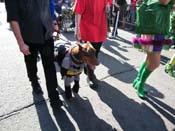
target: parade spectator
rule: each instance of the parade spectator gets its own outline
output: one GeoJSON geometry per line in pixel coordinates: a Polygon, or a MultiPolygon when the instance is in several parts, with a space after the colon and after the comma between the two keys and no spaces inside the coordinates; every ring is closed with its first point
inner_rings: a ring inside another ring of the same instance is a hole
{"type": "Polygon", "coordinates": [[[33,92],[37,94],[42,94],[42,90],[40,85],[38,81],[37,72],[37,58],[38,52],[40,53],[44,70],[48,95],[50,99],[50,103],[52,107],[59,107],[62,105],[62,101],[60,101],[58,92],[56,89],[58,85],[57,82],[55,65],[54,64],[54,45],[52,36],[53,30],[53,28],[51,14],[49,7],[49,1],[43,0],[31,0],[27,2],[22,0],[6,0],[5,2],[7,13],[7,20],[10,24],[14,33],[18,45],[20,50],[24,55],[25,62],[27,70],[28,77],[31,83],[32,89],[33,87],[33,92]]]}
{"type": "MultiPolygon", "coordinates": [[[[166,37],[172,38],[173,42],[172,48],[174,48],[175,46],[175,5],[173,5],[173,11],[171,13],[170,22],[171,20],[170,25],[170,32],[168,36],[166,37]]],[[[174,69],[175,65],[175,52],[170,59],[170,61],[168,61],[168,62],[165,66],[165,72],[169,74],[170,76],[175,77],[175,73],[174,69]]],[[[168,48],[169,50],[169,47],[168,48]]]]}
{"type": "Polygon", "coordinates": [[[55,10],[56,5],[55,0],[49,0],[49,3],[51,14],[52,19],[53,23],[54,31],[56,32],[60,31],[59,30],[56,14],[56,8],[55,10]]]}
{"type": "Polygon", "coordinates": [[[135,20],[136,16],[135,18],[136,14],[136,4],[137,0],[131,0],[130,11],[131,20],[130,18],[131,22],[131,24],[129,30],[129,31],[133,31],[135,27],[135,20]]]}
{"type": "Polygon", "coordinates": [[[121,27],[120,25],[121,29],[125,29],[126,23],[126,15],[127,15],[126,11],[127,7],[127,3],[126,0],[117,0],[117,2],[120,7],[120,17],[119,18],[121,22],[121,27]]]}
{"type": "Polygon", "coordinates": [[[56,11],[59,15],[62,14],[62,8],[63,0],[55,0],[55,5],[56,3],[55,8],[56,11]]]}
{"type": "MultiPolygon", "coordinates": [[[[134,45],[135,43],[135,47],[140,48],[145,52],[146,52],[146,57],[143,61],[140,66],[140,68],[136,78],[133,82],[133,86],[136,90],[137,88],[137,93],[139,97],[144,99],[147,92],[146,88],[144,87],[147,79],[151,74],[160,64],[160,56],[163,45],[167,45],[171,43],[171,40],[167,39],[166,40],[165,34],[161,34],[160,30],[156,33],[150,33],[152,32],[151,29],[146,28],[147,31],[148,32],[146,34],[143,34],[144,31],[144,33],[147,32],[145,31],[142,30],[140,38],[134,38],[133,41],[134,45]]],[[[173,6],[174,0],[159,0],[159,2],[157,5],[161,7],[160,4],[164,6],[170,6],[167,8],[163,8],[166,9],[168,11],[169,15],[167,16],[166,17],[163,13],[161,14],[156,14],[158,15],[162,15],[161,17],[159,16],[159,18],[162,18],[161,21],[162,27],[160,28],[164,29],[163,28],[167,30],[169,29],[169,27],[170,19],[166,19],[166,21],[165,22],[163,18],[168,17],[170,16],[170,10],[173,6]]],[[[146,15],[140,14],[137,15],[144,16],[140,18],[141,17],[136,18],[139,19],[136,21],[140,21],[141,19],[141,18],[143,19],[142,23],[138,23],[141,24],[145,25],[146,27],[145,22],[146,22],[145,20],[150,18],[145,17],[147,16],[146,15]]],[[[152,25],[160,26],[157,25],[159,21],[155,23],[152,23],[152,25]]],[[[140,25],[136,24],[136,28],[137,27],[140,25]]],[[[159,10],[161,10],[160,7],[159,10]]],[[[154,32],[156,31],[154,30],[153,30],[154,32]]],[[[153,22],[156,20],[152,21],[153,22]]],[[[141,5],[140,7],[142,7],[141,5]]],[[[142,13],[144,13],[143,11],[142,13]]],[[[156,18],[155,16],[154,18],[156,18]]]]}
{"type": "Polygon", "coordinates": [[[55,7],[56,5],[55,0],[49,0],[49,3],[51,14],[52,19],[55,20],[56,18],[55,11],[55,7]]]}
{"type": "Polygon", "coordinates": [[[127,4],[126,0],[115,0],[113,1],[113,5],[114,9],[113,7],[114,13],[114,20],[112,33],[112,37],[114,37],[118,35],[117,29],[118,27],[118,22],[121,23],[121,25],[120,23],[122,29],[125,29],[126,21],[126,14],[127,4]]]}
{"type": "Polygon", "coordinates": [[[117,27],[118,29],[118,25],[119,11],[120,7],[117,2],[117,0],[113,0],[113,1],[112,5],[113,3],[112,10],[112,14],[114,17],[113,28],[112,33],[112,37],[116,37],[118,34],[117,27]]]}
{"type": "Polygon", "coordinates": [[[175,65],[175,55],[174,53],[170,60],[165,66],[165,72],[169,74],[170,76],[175,77],[174,67],[175,65]]]}
{"type": "MultiPolygon", "coordinates": [[[[110,0],[76,0],[75,4],[74,13],[75,11],[76,24],[75,31],[75,35],[78,40],[89,41],[93,46],[96,50],[96,56],[98,57],[99,52],[103,42],[106,40],[107,32],[107,19],[106,12],[107,14],[110,10],[110,4],[112,4],[112,1],[110,0]]],[[[94,73],[94,67],[93,67],[90,65],[88,65],[87,68],[88,82],[90,87],[93,88],[97,88],[98,86],[98,81],[94,73]]]]}

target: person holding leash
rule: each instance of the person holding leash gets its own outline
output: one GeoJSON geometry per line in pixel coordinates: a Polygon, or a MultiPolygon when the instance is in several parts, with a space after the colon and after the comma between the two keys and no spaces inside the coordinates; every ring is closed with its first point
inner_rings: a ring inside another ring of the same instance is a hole
{"type": "MultiPolygon", "coordinates": [[[[110,6],[112,2],[112,0],[76,0],[75,3],[74,9],[75,15],[75,35],[78,40],[89,41],[96,50],[96,56],[97,58],[99,53],[103,42],[106,40],[107,34],[107,18],[106,14],[110,11],[110,6]]],[[[94,89],[98,87],[98,81],[94,73],[94,67],[90,66],[92,65],[87,65],[87,73],[89,86],[94,89]]]]}
{"type": "Polygon", "coordinates": [[[10,24],[16,38],[20,51],[24,54],[24,58],[27,70],[28,77],[31,83],[32,89],[33,87],[33,92],[37,94],[41,94],[43,93],[39,84],[37,74],[37,60],[38,52],[40,53],[44,70],[48,95],[50,99],[50,103],[53,108],[62,106],[62,102],[59,98],[59,95],[57,90],[56,89],[58,85],[57,82],[55,65],[54,64],[54,42],[52,36],[53,30],[53,26],[50,9],[49,6],[49,0],[6,0],[5,2],[7,13],[7,20],[10,24]]]}

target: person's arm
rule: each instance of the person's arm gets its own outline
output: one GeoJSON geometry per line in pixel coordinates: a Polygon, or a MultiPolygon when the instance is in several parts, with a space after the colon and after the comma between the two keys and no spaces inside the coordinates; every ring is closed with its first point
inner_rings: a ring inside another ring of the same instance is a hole
{"type": "Polygon", "coordinates": [[[81,40],[81,38],[80,25],[81,15],[79,14],[75,14],[75,37],[79,40],[81,40]]]}
{"type": "Polygon", "coordinates": [[[86,4],[85,5],[85,0],[77,0],[75,1],[74,10],[73,8],[75,15],[75,37],[79,40],[81,40],[81,33],[80,28],[81,18],[85,10],[86,4]]]}
{"type": "Polygon", "coordinates": [[[109,3],[111,5],[112,5],[112,1],[114,0],[106,0],[108,4],[109,3]]]}
{"type": "Polygon", "coordinates": [[[116,3],[118,2],[113,1],[113,5],[117,8],[119,9],[121,7],[116,3]]]}
{"type": "Polygon", "coordinates": [[[107,13],[109,13],[111,8],[110,7],[112,4],[112,0],[106,0],[106,4],[105,11],[107,13]]]}
{"type": "Polygon", "coordinates": [[[111,3],[107,2],[105,10],[107,14],[108,13],[110,12],[110,4],[111,3]]]}
{"type": "Polygon", "coordinates": [[[59,5],[61,5],[63,2],[63,0],[58,0],[57,3],[59,5]]]}
{"type": "Polygon", "coordinates": [[[56,20],[56,16],[55,11],[56,13],[55,8],[55,2],[52,0],[50,0],[50,5],[49,3],[51,15],[53,22],[52,21],[54,31],[58,32],[59,30],[58,24],[56,20]]]}
{"type": "Polygon", "coordinates": [[[16,39],[21,52],[25,55],[29,55],[32,53],[30,53],[28,45],[25,44],[23,39],[21,33],[19,25],[17,21],[11,21],[10,24],[16,39]]]}
{"type": "Polygon", "coordinates": [[[19,46],[20,50],[23,54],[28,55],[30,54],[29,47],[25,44],[21,34],[20,28],[18,23],[19,19],[19,12],[17,4],[17,1],[15,0],[6,0],[5,3],[6,8],[7,12],[7,22],[11,23],[10,24],[16,39],[19,46]]]}

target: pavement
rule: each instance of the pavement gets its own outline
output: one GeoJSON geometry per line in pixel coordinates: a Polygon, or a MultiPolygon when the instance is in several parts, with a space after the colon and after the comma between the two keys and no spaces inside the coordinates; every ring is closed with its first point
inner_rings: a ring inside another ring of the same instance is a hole
{"type": "MultiPolygon", "coordinates": [[[[0,2],[0,74],[0,131],[175,131],[175,79],[164,72],[164,65],[174,53],[174,49],[170,49],[169,51],[162,51],[160,67],[151,74],[147,81],[145,86],[148,88],[148,94],[145,100],[140,99],[136,94],[136,90],[132,88],[132,82],[136,76],[139,68],[139,64],[145,56],[145,54],[134,49],[130,43],[131,38],[136,34],[122,30],[118,30],[119,37],[112,39],[107,39],[103,45],[99,58],[101,62],[95,71],[98,79],[100,80],[98,90],[93,90],[87,86],[86,76],[82,73],[80,84],[81,87],[79,92],[72,101],[67,101],[64,96],[65,95],[63,82],[60,77],[59,68],[56,64],[57,72],[57,79],[60,86],[60,97],[64,102],[64,106],[57,110],[52,110],[49,103],[47,93],[42,65],[42,61],[38,61],[38,74],[44,95],[36,95],[32,93],[32,89],[28,80],[22,54],[20,52],[12,32],[6,22],[6,13],[4,9],[4,5],[0,2]]],[[[62,34],[62,39],[67,39],[73,43],[76,43],[72,32],[62,34]]],[[[61,43],[65,41],[57,41],[61,43]]]]}

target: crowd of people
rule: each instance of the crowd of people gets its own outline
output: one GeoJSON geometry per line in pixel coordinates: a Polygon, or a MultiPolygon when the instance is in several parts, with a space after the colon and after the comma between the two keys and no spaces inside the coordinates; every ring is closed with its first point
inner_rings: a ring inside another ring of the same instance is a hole
{"type": "MultiPolygon", "coordinates": [[[[62,106],[62,102],[59,97],[59,93],[56,89],[58,85],[57,80],[56,72],[54,62],[54,42],[52,36],[54,30],[58,31],[59,29],[54,14],[55,11],[61,14],[62,12],[62,4],[66,3],[68,4],[75,1],[67,0],[31,0],[27,1],[23,0],[6,0],[5,2],[7,13],[7,20],[10,24],[15,36],[20,50],[24,55],[24,61],[26,65],[27,73],[30,82],[34,92],[37,94],[41,94],[43,93],[40,85],[38,81],[37,70],[37,60],[38,52],[40,53],[44,70],[48,95],[50,99],[50,103],[52,107],[58,107],[62,106]]],[[[115,36],[118,34],[117,31],[118,26],[123,29],[126,29],[127,24],[126,22],[128,10],[130,14],[130,20],[129,29],[133,31],[136,25],[137,28],[137,23],[135,24],[136,20],[135,16],[136,12],[136,3],[142,2],[142,0],[98,0],[76,0],[74,5],[75,21],[75,36],[78,41],[89,41],[96,50],[96,56],[97,58],[103,43],[106,39],[108,30],[107,26],[111,20],[107,21],[107,17],[109,14],[114,16],[113,24],[113,28],[112,35],[115,36]],[[119,19],[120,23],[117,24],[119,19]]],[[[144,87],[146,80],[155,69],[159,66],[160,62],[160,54],[164,44],[172,42],[165,38],[165,33],[160,32],[158,33],[153,33],[148,31],[147,33],[143,32],[139,32],[141,36],[134,39],[133,43],[139,45],[136,47],[139,47],[146,52],[146,57],[141,64],[140,69],[136,78],[133,82],[133,86],[137,91],[138,96],[144,99],[147,91],[144,87]]],[[[94,72],[94,68],[91,67],[91,65],[87,65],[85,72],[87,75],[89,86],[94,89],[98,88],[98,81],[94,72]]],[[[159,0],[163,6],[171,6],[170,8],[172,9],[174,0],[159,0]]],[[[169,28],[167,25],[165,28],[169,28]]],[[[174,60],[171,61],[174,63],[174,60]]],[[[170,10],[168,13],[170,14],[170,10]]]]}

